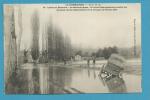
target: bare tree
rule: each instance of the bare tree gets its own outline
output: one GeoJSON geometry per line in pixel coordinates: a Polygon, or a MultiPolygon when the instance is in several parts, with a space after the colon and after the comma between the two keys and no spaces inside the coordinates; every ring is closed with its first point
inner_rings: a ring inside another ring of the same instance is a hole
{"type": "Polygon", "coordinates": [[[21,6],[19,6],[18,11],[18,19],[19,29],[19,33],[17,39],[18,39],[17,48],[17,55],[18,53],[17,60],[17,65],[18,65],[20,61],[19,62],[20,56],[19,58],[20,54],[19,56],[20,48],[21,41],[22,33],[22,11],[21,6]]]}
{"type": "Polygon", "coordinates": [[[5,5],[4,12],[4,18],[5,16],[4,23],[4,34],[5,32],[4,39],[4,43],[5,49],[4,47],[5,58],[4,56],[5,64],[5,81],[6,87],[5,85],[6,93],[8,93],[15,90],[16,79],[17,73],[16,74],[17,64],[17,45],[16,38],[15,23],[14,8],[13,6],[7,5],[6,7],[5,5]]]}

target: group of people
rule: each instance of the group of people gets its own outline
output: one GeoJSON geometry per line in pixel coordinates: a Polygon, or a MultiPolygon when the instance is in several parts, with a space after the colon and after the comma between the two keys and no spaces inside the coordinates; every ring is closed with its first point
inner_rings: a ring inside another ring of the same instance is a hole
{"type": "Polygon", "coordinates": [[[47,63],[48,62],[48,58],[47,53],[48,55],[47,50],[45,50],[41,52],[39,56],[39,60],[38,58],[39,63],[47,63]]]}
{"type": "MultiPolygon", "coordinates": [[[[27,50],[24,50],[24,63],[32,62],[33,61],[32,58],[31,51],[27,50]]],[[[47,51],[46,50],[41,53],[40,54],[38,60],[41,64],[42,63],[48,62],[47,57],[47,51]]],[[[94,66],[96,62],[96,57],[91,57],[93,58],[89,58],[88,57],[87,62],[88,67],[90,64],[91,59],[93,63],[94,66]]],[[[64,59],[66,58],[63,59],[64,65],[66,65],[68,61],[69,62],[71,63],[75,60],[74,59],[72,56],[70,59],[64,59]]]]}
{"type": "Polygon", "coordinates": [[[71,64],[73,61],[73,57],[72,57],[69,59],[63,58],[64,65],[68,64],[66,63],[69,62],[71,64]]]}
{"type": "MultiPolygon", "coordinates": [[[[96,57],[91,58],[93,59],[89,58],[87,60],[87,64],[89,67],[90,64],[91,59],[93,63],[94,66],[96,62],[96,57]]],[[[72,62],[73,60],[73,58],[71,56],[71,61],[67,59],[63,59],[64,64],[65,66],[67,64],[67,60],[68,61],[72,62]]]]}
{"type": "MultiPolygon", "coordinates": [[[[94,66],[96,62],[96,58],[94,56],[93,59],[92,58],[93,61],[94,66]]],[[[90,61],[92,59],[87,59],[87,63],[89,67],[90,61]]]]}
{"type": "Polygon", "coordinates": [[[31,51],[27,50],[24,50],[24,63],[33,62],[31,54],[31,51]]]}
{"type": "MultiPolygon", "coordinates": [[[[33,62],[32,55],[31,56],[31,51],[30,50],[26,50],[25,48],[24,53],[24,63],[33,62]]],[[[47,57],[47,51],[45,50],[46,51],[42,51],[39,55],[38,59],[37,60],[38,62],[43,63],[48,62],[47,57]]]]}

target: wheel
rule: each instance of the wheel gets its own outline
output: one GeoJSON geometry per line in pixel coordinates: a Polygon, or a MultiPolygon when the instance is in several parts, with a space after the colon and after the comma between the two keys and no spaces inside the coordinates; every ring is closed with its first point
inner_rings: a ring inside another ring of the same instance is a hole
{"type": "Polygon", "coordinates": [[[122,73],[121,71],[119,74],[119,78],[123,78],[122,73]]]}

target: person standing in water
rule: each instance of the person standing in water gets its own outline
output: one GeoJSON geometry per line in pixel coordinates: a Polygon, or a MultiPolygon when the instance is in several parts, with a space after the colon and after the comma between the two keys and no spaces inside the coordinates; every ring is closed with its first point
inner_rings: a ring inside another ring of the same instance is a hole
{"type": "Polygon", "coordinates": [[[87,62],[88,67],[90,63],[90,59],[88,57],[87,62]]]}
{"type": "Polygon", "coordinates": [[[95,65],[96,59],[95,61],[95,56],[93,59],[93,65],[95,65]]]}
{"type": "Polygon", "coordinates": [[[64,60],[64,65],[66,65],[66,59],[64,57],[63,62],[64,60]]]}

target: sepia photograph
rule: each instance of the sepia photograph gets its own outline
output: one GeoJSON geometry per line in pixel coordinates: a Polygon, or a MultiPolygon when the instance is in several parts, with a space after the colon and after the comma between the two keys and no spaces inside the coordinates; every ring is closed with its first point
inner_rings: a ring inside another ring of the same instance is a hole
{"type": "Polygon", "coordinates": [[[3,4],[4,42],[4,89],[5,94],[75,94],[98,93],[142,93],[142,65],[141,42],[141,3],[65,3],[59,4],[3,4]]]}

